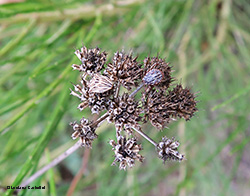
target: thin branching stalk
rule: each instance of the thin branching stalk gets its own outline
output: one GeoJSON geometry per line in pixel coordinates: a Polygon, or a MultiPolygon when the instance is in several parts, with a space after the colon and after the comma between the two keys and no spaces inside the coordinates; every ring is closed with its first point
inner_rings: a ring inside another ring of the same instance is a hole
{"type": "Polygon", "coordinates": [[[136,95],[134,94],[138,94],[137,93],[144,85],[144,83],[141,83],[140,86],[135,89],[129,96],[130,97],[132,97],[136,95]]]}
{"type": "Polygon", "coordinates": [[[117,88],[116,89],[114,98],[117,98],[119,94],[120,86],[120,82],[118,80],[117,88]]]}
{"type": "Polygon", "coordinates": [[[134,130],[147,140],[156,147],[157,147],[157,143],[147,135],[143,132],[139,130],[134,127],[133,128],[134,130]]]}
{"type": "Polygon", "coordinates": [[[109,116],[108,112],[107,112],[100,117],[100,118],[93,122],[91,126],[93,127],[98,126],[109,116]]]}
{"type": "Polygon", "coordinates": [[[25,187],[39,177],[43,174],[48,170],[56,165],[66,158],[74,152],[81,146],[81,142],[79,141],[76,143],[62,154],[60,155],[48,164],[39,170],[20,185],[21,187],[25,187]]]}
{"type": "Polygon", "coordinates": [[[82,160],[82,165],[80,169],[77,174],[72,181],[70,186],[67,192],[67,196],[69,196],[73,195],[76,187],[83,174],[84,174],[87,168],[88,163],[90,154],[90,150],[91,149],[87,148],[84,150],[84,154],[82,160]]]}

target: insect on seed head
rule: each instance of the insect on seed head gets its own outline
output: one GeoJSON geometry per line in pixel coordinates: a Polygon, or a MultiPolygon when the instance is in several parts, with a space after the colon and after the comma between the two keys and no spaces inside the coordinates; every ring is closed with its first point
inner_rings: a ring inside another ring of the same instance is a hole
{"type": "Polygon", "coordinates": [[[162,81],[163,77],[163,75],[162,71],[161,71],[158,69],[153,69],[149,71],[148,71],[145,76],[144,76],[142,80],[143,80],[143,82],[147,85],[154,85],[158,84],[162,81]]]}
{"type": "Polygon", "coordinates": [[[89,85],[89,92],[102,93],[107,91],[113,88],[113,84],[111,80],[107,77],[99,74],[98,72],[97,74],[95,74],[93,78],[90,80],[89,85]]]}

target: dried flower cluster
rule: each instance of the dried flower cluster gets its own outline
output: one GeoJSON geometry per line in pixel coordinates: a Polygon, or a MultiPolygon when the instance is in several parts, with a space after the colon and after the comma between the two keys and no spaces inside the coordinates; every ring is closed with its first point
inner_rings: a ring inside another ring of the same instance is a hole
{"type": "Polygon", "coordinates": [[[110,140],[110,144],[115,154],[115,158],[113,164],[119,163],[119,168],[124,170],[128,167],[133,167],[135,164],[135,160],[142,162],[144,157],[138,153],[142,150],[142,145],[137,143],[136,134],[139,134],[150,142],[156,147],[158,155],[163,161],[172,160],[182,161],[185,157],[176,150],[180,144],[175,138],[170,139],[163,137],[161,141],[157,143],[142,131],[142,125],[149,122],[158,129],[163,129],[169,123],[177,118],[183,118],[188,121],[197,110],[195,96],[188,88],[183,88],[181,84],[177,84],[176,86],[171,88],[174,80],[171,75],[172,69],[165,60],[158,57],[146,57],[142,63],[137,61],[137,57],[133,57],[123,52],[116,52],[111,62],[107,64],[107,52],[101,52],[99,48],[88,49],[84,46],[79,50],[74,51],[81,62],[80,65],[72,64],[73,70],[78,70],[81,74],[81,80],[80,84],[73,84],[75,90],[71,90],[71,94],[79,98],[80,102],[77,108],[81,111],[89,106],[92,113],[100,114],[103,110],[106,112],[95,121],[90,121],[83,117],[78,125],[78,122],[70,123],[74,131],[71,138],[75,139],[79,138],[83,146],[92,147],[92,142],[97,137],[96,130],[105,119],[110,123],[114,123],[116,140],[110,140]],[[136,94],[140,95],[135,98],[136,94]]]}

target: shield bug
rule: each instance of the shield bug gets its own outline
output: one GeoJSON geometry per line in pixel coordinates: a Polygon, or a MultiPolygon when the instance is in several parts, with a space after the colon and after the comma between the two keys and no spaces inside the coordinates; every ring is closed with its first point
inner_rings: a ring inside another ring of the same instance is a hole
{"type": "Polygon", "coordinates": [[[151,69],[151,70],[147,72],[145,76],[144,76],[142,80],[143,80],[144,84],[149,85],[155,85],[159,84],[162,80],[163,79],[163,75],[162,71],[161,71],[158,69],[151,69]]]}
{"type": "Polygon", "coordinates": [[[95,74],[93,78],[90,80],[89,85],[89,92],[99,93],[103,93],[113,88],[113,83],[108,77],[101,75],[98,73],[96,74],[95,74]]]}

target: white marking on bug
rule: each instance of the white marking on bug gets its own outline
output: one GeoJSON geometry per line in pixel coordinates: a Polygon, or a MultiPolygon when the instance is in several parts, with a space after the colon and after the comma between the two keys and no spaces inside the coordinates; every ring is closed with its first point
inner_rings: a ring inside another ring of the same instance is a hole
{"type": "Polygon", "coordinates": [[[159,70],[157,69],[153,69],[149,71],[148,71],[144,77],[143,78],[143,82],[147,85],[155,85],[161,82],[163,77],[163,73],[159,70]]]}
{"type": "Polygon", "coordinates": [[[93,78],[90,81],[89,86],[89,90],[90,92],[101,93],[105,92],[113,88],[113,84],[111,80],[108,77],[98,74],[99,73],[95,74],[93,78]]]}

